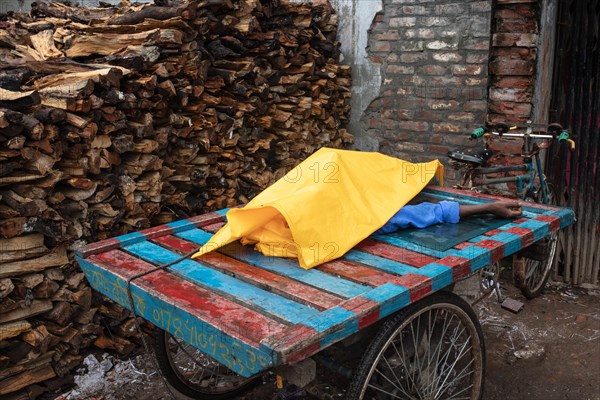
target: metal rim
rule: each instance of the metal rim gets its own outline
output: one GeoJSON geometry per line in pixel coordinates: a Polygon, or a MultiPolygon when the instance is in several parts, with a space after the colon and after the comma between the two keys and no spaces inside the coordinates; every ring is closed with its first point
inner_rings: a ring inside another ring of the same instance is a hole
{"type": "Polygon", "coordinates": [[[190,388],[201,393],[214,395],[225,394],[236,390],[253,380],[253,378],[246,378],[239,375],[207,356],[195,347],[174,336],[165,331],[164,336],[167,358],[173,370],[181,382],[190,388]]]}
{"type": "Polygon", "coordinates": [[[458,306],[448,303],[438,303],[426,307],[406,320],[391,335],[378,354],[369,372],[361,393],[361,399],[373,399],[434,400],[438,399],[453,400],[475,400],[480,398],[483,384],[483,363],[482,344],[475,325],[467,313],[458,306]]]}

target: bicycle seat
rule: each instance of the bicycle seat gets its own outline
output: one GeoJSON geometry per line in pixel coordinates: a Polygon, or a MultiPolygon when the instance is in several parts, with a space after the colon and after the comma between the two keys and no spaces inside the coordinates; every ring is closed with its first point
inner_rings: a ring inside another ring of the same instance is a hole
{"type": "Polygon", "coordinates": [[[490,149],[486,149],[476,154],[469,154],[459,150],[452,150],[447,153],[448,157],[453,160],[458,162],[474,164],[481,167],[486,165],[488,159],[494,154],[490,149]]]}

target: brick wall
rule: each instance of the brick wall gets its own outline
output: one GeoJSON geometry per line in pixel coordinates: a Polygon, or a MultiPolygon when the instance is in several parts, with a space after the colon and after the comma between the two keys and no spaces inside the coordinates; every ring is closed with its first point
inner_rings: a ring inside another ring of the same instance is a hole
{"type": "Polygon", "coordinates": [[[536,57],[537,51],[539,6],[537,0],[498,0],[493,12],[492,29],[492,46],[489,70],[490,76],[489,107],[489,118],[491,122],[503,121],[518,122],[525,122],[531,117],[536,57]]]}
{"type": "MultiPolygon", "coordinates": [[[[533,107],[532,101],[534,92],[538,41],[540,6],[537,0],[498,0],[493,8],[492,29],[492,44],[489,67],[490,81],[488,109],[488,118],[490,122],[510,122],[523,123],[531,119],[533,107]]],[[[522,144],[520,140],[503,139],[494,141],[491,147],[496,153],[490,162],[494,164],[514,164],[521,163],[522,159],[516,155],[520,154],[522,144]]]]}
{"type": "MultiPolygon", "coordinates": [[[[402,0],[384,0],[382,12],[377,15],[369,32],[369,55],[372,61],[380,63],[382,72],[382,83],[379,97],[373,101],[362,116],[362,128],[379,141],[379,151],[413,161],[421,161],[438,158],[445,163],[448,149],[462,147],[468,144],[466,133],[484,122],[487,110],[488,63],[490,46],[491,1],[459,1],[453,2],[402,0]]],[[[453,172],[447,169],[447,174],[451,181],[453,172]]]]}

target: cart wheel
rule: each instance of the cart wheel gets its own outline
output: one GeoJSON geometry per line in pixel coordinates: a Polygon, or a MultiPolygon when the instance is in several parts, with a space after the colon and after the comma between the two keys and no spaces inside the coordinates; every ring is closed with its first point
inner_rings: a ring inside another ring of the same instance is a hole
{"type": "Polygon", "coordinates": [[[457,295],[446,292],[441,292],[432,295],[400,311],[384,324],[367,349],[356,371],[348,392],[347,400],[378,400],[389,399],[418,400],[457,399],[478,400],[482,397],[485,368],[485,350],[483,334],[476,316],[468,304],[457,295]]]}
{"type": "Polygon", "coordinates": [[[171,387],[181,395],[197,399],[215,400],[228,399],[241,393],[248,389],[259,380],[260,376],[248,378],[242,377],[209,357],[193,346],[161,329],[155,328],[155,352],[161,371],[171,387]]]}
{"type": "MultiPolygon", "coordinates": [[[[527,258],[524,259],[524,276],[518,286],[521,291],[526,298],[531,299],[539,296],[545,287],[551,273],[558,243],[558,233],[554,232],[546,238],[542,240],[545,244],[547,251],[543,261],[527,258]]],[[[554,187],[549,184],[549,198],[548,205],[556,205],[556,197],[554,187]]]]}

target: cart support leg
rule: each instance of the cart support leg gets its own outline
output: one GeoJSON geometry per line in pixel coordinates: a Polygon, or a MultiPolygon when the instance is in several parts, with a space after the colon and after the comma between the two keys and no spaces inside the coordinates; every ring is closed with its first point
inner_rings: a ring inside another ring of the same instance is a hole
{"type": "Polygon", "coordinates": [[[316,376],[316,363],[313,359],[309,358],[292,365],[287,365],[277,368],[278,382],[278,386],[279,386],[280,377],[285,384],[292,384],[302,388],[304,387],[314,380],[316,376]]]}

